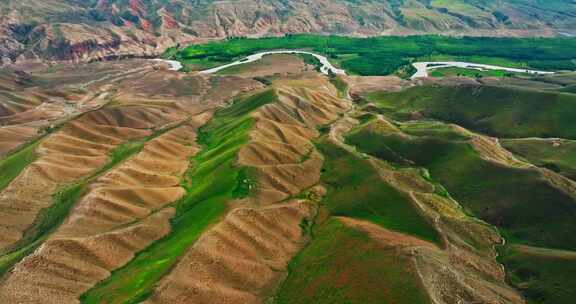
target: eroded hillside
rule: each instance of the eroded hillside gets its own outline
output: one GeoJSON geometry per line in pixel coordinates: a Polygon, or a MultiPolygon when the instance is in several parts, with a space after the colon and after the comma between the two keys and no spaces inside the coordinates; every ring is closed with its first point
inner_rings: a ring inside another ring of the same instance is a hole
{"type": "Polygon", "coordinates": [[[568,92],[575,82],[570,74],[530,78],[480,78],[446,77],[408,81],[396,77],[330,76],[318,73],[305,57],[293,55],[270,55],[260,62],[230,68],[214,75],[168,71],[159,63],[141,60],[39,69],[27,73],[5,72],[0,79],[1,106],[2,146],[0,193],[0,303],[486,303],[571,303],[576,285],[569,277],[575,262],[574,226],[576,191],[573,111],[576,95],[568,92]]]}

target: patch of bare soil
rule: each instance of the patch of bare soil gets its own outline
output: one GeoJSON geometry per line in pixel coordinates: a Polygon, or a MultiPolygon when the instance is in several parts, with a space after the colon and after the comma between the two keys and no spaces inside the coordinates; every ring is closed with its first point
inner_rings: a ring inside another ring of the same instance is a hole
{"type": "Polygon", "coordinates": [[[142,79],[145,74],[156,74],[152,64],[144,61],[126,60],[128,61],[96,63],[82,65],[60,64],[49,67],[39,65],[26,71],[6,70],[0,71],[0,156],[5,155],[37,137],[45,134],[62,124],[84,113],[98,109],[115,98],[117,94],[121,89],[119,85],[130,79],[142,79]]]}
{"type": "Polygon", "coordinates": [[[348,83],[351,95],[359,95],[370,92],[383,90],[386,91],[399,91],[411,85],[409,81],[400,78],[395,76],[344,76],[343,79],[348,83]]]}
{"type": "Polygon", "coordinates": [[[260,204],[270,204],[300,193],[303,189],[311,187],[319,181],[321,167],[323,162],[321,156],[314,148],[311,140],[319,135],[317,127],[328,123],[337,119],[339,114],[347,110],[349,106],[346,102],[335,98],[330,91],[313,90],[305,87],[295,87],[283,86],[276,89],[279,99],[277,103],[266,105],[253,114],[257,121],[254,130],[250,132],[251,141],[239,152],[239,163],[253,168],[257,173],[259,184],[257,188],[256,198],[260,204]]]}
{"type": "Polygon", "coordinates": [[[248,78],[278,75],[282,75],[299,73],[306,69],[314,68],[305,64],[300,56],[288,54],[276,54],[264,56],[261,60],[252,63],[236,66],[222,71],[220,74],[225,75],[234,75],[239,77],[248,78]]]}
{"type": "MultiPolygon", "coordinates": [[[[75,303],[78,296],[109,275],[110,271],[128,262],[134,254],[168,233],[173,210],[165,206],[180,198],[185,191],[179,187],[180,176],[188,166],[188,157],[198,150],[194,145],[196,129],[209,119],[213,110],[238,94],[262,87],[258,81],[236,77],[197,77],[169,71],[156,71],[148,61],[127,61],[115,63],[99,63],[76,66],[59,66],[34,72],[34,83],[26,86],[31,92],[51,90],[49,99],[40,94],[33,105],[37,108],[56,105],[66,107],[66,115],[55,115],[55,120],[34,120],[30,126],[34,132],[63,123],[56,131],[45,138],[36,150],[39,158],[25,169],[0,195],[0,252],[7,252],[33,223],[40,211],[52,204],[52,196],[61,186],[92,175],[109,161],[108,154],[120,144],[150,135],[155,131],[188,119],[187,125],[175,129],[147,143],[142,151],[128,161],[96,179],[61,227],[37,250],[19,263],[5,276],[0,288],[0,303],[75,303]],[[66,95],[50,88],[56,82],[59,88],[78,95],[66,95]]],[[[39,110],[21,107],[2,123],[11,123],[9,127],[31,133],[24,125],[16,125],[16,116],[25,112],[32,117],[39,110]]],[[[6,143],[1,142],[2,149],[14,149],[20,139],[6,136],[6,143]]],[[[8,126],[1,131],[9,134],[8,126]]]]}
{"type": "Polygon", "coordinates": [[[202,104],[221,104],[228,101],[239,94],[247,92],[264,87],[261,83],[251,79],[233,76],[213,76],[208,79],[210,85],[209,89],[202,95],[202,104]]]}
{"type": "Polygon", "coordinates": [[[29,141],[37,135],[37,131],[35,128],[26,126],[6,126],[4,127],[0,127],[0,157],[4,157],[12,151],[24,143],[29,141]]]}
{"type": "MultiPolygon", "coordinates": [[[[86,112],[95,110],[109,103],[117,105],[145,105],[176,109],[192,115],[209,110],[225,102],[242,91],[247,91],[262,87],[261,83],[251,79],[246,79],[234,76],[218,77],[195,76],[166,70],[158,70],[157,64],[149,60],[124,60],[111,62],[98,62],[80,65],[60,64],[49,67],[39,67],[27,72],[5,70],[0,72],[0,126],[6,127],[33,128],[38,135],[44,134],[55,126],[86,112]]],[[[10,135],[4,144],[4,136],[0,142],[0,152],[13,149],[31,139],[27,137],[21,139],[10,135]]],[[[138,117],[146,122],[147,117],[138,117]]]]}
{"type": "MultiPolygon", "coordinates": [[[[319,135],[317,127],[332,121],[349,108],[349,101],[336,99],[337,93],[325,79],[318,77],[315,90],[299,80],[285,80],[275,88],[280,101],[262,107],[252,115],[257,121],[250,135],[250,142],[240,150],[238,164],[253,169],[257,175],[258,185],[254,194],[228,214],[223,221],[207,231],[174,268],[158,285],[147,303],[262,303],[285,277],[287,264],[303,245],[307,238],[300,227],[304,219],[310,217],[314,209],[309,201],[290,199],[319,182],[322,158],[314,148],[311,140],[319,135]]],[[[315,189],[321,197],[322,191],[315,189]]]]}
{"type": "Polygon", "coordinates": [[[96,63],[77,66],[71,65],[61,65],[27,72],[17,71],[5,71],[0,77],[0,125],[15,125],[24,124],[36,126],[48,126],[56,121],[82,113],[102,105],[107,102],[109,98],[101,98],[104,94],[109,97],[114,94],[114,86],[131,77],[139,78],[148,73],[153,72],[152,65],[143,62],[127,61],[119,63],[96,63]]]}
{"type": "Polygon", "coordinates": [[[67,219],[59,228],[40,248],[16,265],[12,271],[0,285],[0,303],[75,303],[80,295],[100,281],[109,276],[110,272],[131,260],[135,254],[171,231],[169,220],[174,214],[173,208],[165,206],[179,199],[185,192],[179,185],[181,176],[188,167],[189,157],[198,151],[198,147],[192,144],[195,140],[195,132],[199,125],[185,125],[174,129],[148,142],[140,153],[91,183],[89,193],[80,200],[67,219]]]}
{"type": "Polygon", "coordinates": [[[173,216],[175,210],[168,208],[154,214],[144,220],[132,225],[115,230],[82,238],[62,238],[54,237],[49,240],[33,253],[20,262],[0,284],[0,303],[44,303],[49,304],[78,303],[77,299],[82,292],[90,288],[99,281],[109,276],[110,270],[119,267],[130,260],[136,252],[143,249],[153,241],[160,238],[168,233],[170,229],[169,219],[173,216]]]}

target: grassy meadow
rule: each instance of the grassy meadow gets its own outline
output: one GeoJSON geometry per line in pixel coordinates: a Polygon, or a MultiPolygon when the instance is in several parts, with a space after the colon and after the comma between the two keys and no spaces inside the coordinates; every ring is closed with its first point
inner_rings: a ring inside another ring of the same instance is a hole
{"type": "Polygon", "coordinates": [[[365,220],[378,224],[385,228],[415,236],[435,243],[440,244],[439,236],[432,224],[427,222],[418,212],[408,196],[389,185],[380,178],[375,168],[365,159],[353,154],[334,144],[327,142],[319,142],[318,148],[325,158],[325,162],[322,174],[322,182],[328,187],[328,194],[322,202],[333,216],[343,216],[365,220]]]}
{"type": "Polygon", "coordinates": [[[276,304],[304,304],[308,303],[327,304],[362,303],[377,303],[422,304],[431,302],[420,284],[413,264],[408,258],[384,247],[363,232],[346,226],[335,218],[331,218],[316,228],[314,240],[293,259],[289,265],[289,275],[278,290],[272,302],[276,304]]]}
{"type": "MultiPolygon", "coordinates": [[[[558,91],[483,85],[463,85],[455,86],[430,85],[405,89],[400,92],[377,92],[366,95],[366,100],[375,104],[381,114],[398,122],[379,127],[375,119],[362,121],[362,125],[347,135],[347,143],[398,168],[425,168],[434,182],[444,187],[449,195],[460,203],[466,212],[496,226],[507,242],[500,249],[499,261],[506,267],[508,283],[524,295],[528,304],[569,304],[573,302],[576,285],[573,274],[576,269],[576,240],[573,236],[575,227],[576,206],[573,196],[551,183],[535,168],[515,168],[483,159],[470,142],[470,136],[455,129],[447,123],[453,123],[481,133],[502,138],[500,144],[518,157],[537,166],[550,169],[574,180],[576,167],[573,138],[576,134],[575,114],[576,96],[558,91]]],[[[566,85],[563,78],[551,77],[541,80],[566,85]]]]}
{"type": "Polygon", "coordinates": [[[576,213],[576,205],[571,197],[544,180],[540,173],[535,170],[509,167],[485,160],[476,152],[469,142],[461,139],[451,139],[451,136],[405,136],[400,133],[381,133],[363,128],[349,135],[348,142],[364,152],[396,165],[422,167],[428,169],[431,179],[439,183],[470,213],[500,228],[502,234],[510,241],[542,247],[560,248],[570,250],[576,250],[576,240],[573,236],[574,220],[576,213]]]}
{"type": "Polygon", "coordinates": [[[529,304],[567,304],[572,303],[576,297],[576,265],[576,252],[566,252],[541,248],[534,248],[519,246],[507,246],[501,252],[500,261],[506,267],[509,282],[523,293],[526,297],[529,304]]]}
{"type": "Polygon", "coordinates": [[[557,137],[569,139],[576,139],[576,124],[573,123],[576,116],[576,95],[549,91],[533,90],[528,90],[506,87],[467,85],[451,86],[428,85],[414,87],[398,92],[375,92],[367,95],[367,100],[375,103],[387,114],[398,120],[409,120],[414,112],[429,118],[454,123],[481,133],[502,138],[545,137],[557,137]]]}
{"type": "Polygon", "coordinates": [[[502,140],[501,144],[508,150],[538,166],[547,168],[563,175],[573,180],[576,180],[576,141],[566,140],[551,140],[531,139],[516,139],[502,140]]]}

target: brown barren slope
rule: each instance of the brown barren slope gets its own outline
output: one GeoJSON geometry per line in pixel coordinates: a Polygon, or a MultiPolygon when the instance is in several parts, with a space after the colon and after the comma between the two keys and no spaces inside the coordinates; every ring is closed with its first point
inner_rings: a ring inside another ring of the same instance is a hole
{"type": "Polygon", "coordinates": [[[4,69],[0,73],[0,157],[15,150],[21,145],[47,133],[62,123],[83,113],[97,109],[115,98],[119,92],[123,91],[122,83],[134,79],[146,83],[146,76],[152,74],[168,75],[167,71],[155,71],[156,62],[142,60],[127,60],[119,62],[100,62],[82,65],[75,65],[59,64],[49,67],[44,66],[39,63],[29,65],[21,68],[27,71],[4,69]]]}
{"type": "Polygon", "coordinates": [[[20,175],[0,194],[0,214],[3,220],[0,226],[0,248],[6,248],[20,239],[25,231],[34,221],[38,213],[52,203],[52,195],[60,186],[90,175],[108,162],[108,153],[116,146],[131,139],[144,137],[151,134],[150,128],[168,123],[176,118],[173,113],[166,113],[154,108],[133,107],[104,108],[86,114],[77,119],[65,124],[59,131],[51,135],[41,143],[37,150],[39,158],[22,171],[20,175]],[[151,115],[155,120],[156,125],[148,120],[151,115]],[[137,115],[144,116],[138,119],[137,115]]]}
{"type": "Polygon", "coordinates": [[[6,126],[0,128],[0,157],[6,156],[9,152],[13,151],[23,143],[28,141],[33,138],[37,135],[37,131],[34,127],[20,126],[6,126]]]}
{"type": "Polygon", "coordinates": [[[287,264],[304,244],[307,238],[301,229],[302,220],[313,215],[313,209],[308,200],[288,199],[319,182],[322,159],[310,141],[319,135],[316,128],[333,120],[350,107],[348,101],[335,99],[337,93],[322,76],[311,76],[322,85],[313,89],[298,81],[280,80],[277,87],[278,102],[266,105],[252,114],[256,121],[255,127],[250,133],[250,142],[239,151],[239,164],[253,168],[256,172],[258,183],[256,193],[234,209],[218,224],[206,232],[197,243],[192,246],[178,264],[158,285],[147,303],[262,303],[285,276],[287,264]]]}
{"type": "Polygon", "coordinates": [[[192,144],[195,140],[195,131],[198,126],[184,125],[168,132],[147,143],[141,152],[115,169],[97,179],[90,187],[89,193],[77,204],[64,224],[35,252],[16,265],[12,271],[0,285],[0,303],[77,303],[80,295],[108,276],[110,272],[126,263],[138,252],[154,241],[167,234],[170,230],[169,220],[174,213],[173,207],[163,208],[179,198],[186,192],[179,186],[180,177],[188,167],[188,158],[199,149],[192,144]]]}
{"type": "Polygon", "coordinates": [[[303,60],[297,56],[288,54],[278,54],[274,55],[269,55],[265,56],[260,60],[255,62],[232,67],[218,73],[222,75],[233,75],[245,78],[259,77],[267,76],[293,74],[301,72],[305,69],[314,69],[314,67],[310,65],[306,65],[303,60]]]}

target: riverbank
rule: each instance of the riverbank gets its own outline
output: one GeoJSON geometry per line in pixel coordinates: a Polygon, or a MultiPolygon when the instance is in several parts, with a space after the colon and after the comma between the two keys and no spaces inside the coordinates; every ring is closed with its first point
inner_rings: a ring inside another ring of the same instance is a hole
{"type": "Polygon", "coordinates": [[[471,69],[483,71],[488,70],[498,70],[516,73],[522,73],[540,75],[550,74],[554,74],[554,72],[550,72],[534,70],[515,68],[511,68],[499,66],[482,64],[472,63],[468,62],[446,61],[441,61],[437,62],[417,62],[412,64],[413,67],[417,69],[416,73],[411,76],[411,79],[421,78],[424,77],[428,77],[429,70],[452,67],[471,69]]]}
{"type": "Polygon", "coordinates": [[[170,65],[169,71],[178,71],[182,69],[183,67],[182,63],[178,61],[174,60],[156,59],[152,59],[153,61],[162,62],[167,64],[170,65]]]}
{"type": "Polygon", "coordinates": [[[199,72],[199,74],[213,74],[225,69],[238,65],[245,64],[261,60],[264,56],[268,55],[279,54],[307,54],[313,56],[319,60],[322,66],[320,68],[320,72],[327,75],[331,73],[339,75],[346,75],[346,71],[337,68],[333,66],[325,56],[320,55],[310,52],[305,51],[289,50],[281,50],[277,51],[270,51],[257,53],[236,61],[229,64],[224,65],[217,67],[205,70],[199,72]]]}
{"type": "MultiPolygon", "coordinates": [[[[521,73],[539,75],[554,74],[554,72],[515,68],[467,62],[449,61],[439,61],[435,62],[416,62],[411,65],[417,70],[410,78],[413,79],[429,77],[428,72],[431,70],[452,67],[470,69],[482,71],[489,70],[497,70],[515,73],[521,73]]],[[[295,50],[278,50],[276,51],[269,51],[257,53],[231,63],[198,72],[200,74],[213,74],[234,66],[251,63],[260,60],[266,55],[283,54],[307,54],[313,56],[318,59],[321,64],[320,72],[326,75],[333,74],[346,76],[347,72],[332,65],[327,57],[312,52],[295,50]]],[[[177,71],[183,68],[182,63],[174,60],[154,59],[156,61],[165,62],[171,66],[170,70],[177,71]]]]}

